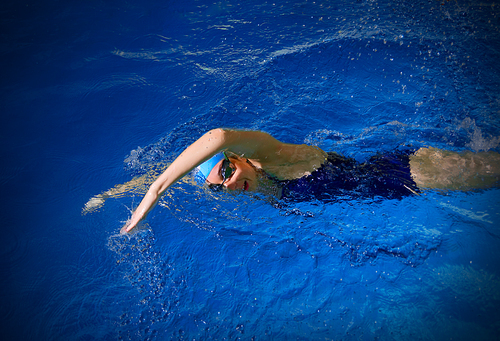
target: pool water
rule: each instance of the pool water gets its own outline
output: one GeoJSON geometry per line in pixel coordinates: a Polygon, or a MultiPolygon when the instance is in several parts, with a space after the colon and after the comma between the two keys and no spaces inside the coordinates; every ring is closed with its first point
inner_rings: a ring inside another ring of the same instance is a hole
{"type": "Polygon", "coordinates": [[[2,237],[0,241],[1,298],[0,323],[2,340],[238,340],[494,340],[500,338],[500,189],[462,192],[429,191],[399,200],[347,198],[331,202],[314,201],[273,205],[257,195],[213,193],[198,186],[190,175],[170,189],[134,235],[122,236],[119,231],[146,190],[144,185],[116,198],[111,198],[95,211],[81,213],[87,201],[97,194],[149,172],[159,172],[187,146],[209,129],[220,127],[263,130],[285,142],[310,144],[363,161],[373,155],[403,146],[415,148],[430,146],[456,151],[500,151],[500,8],[495,2],[451,1],[239,1],[187,1],[167,2],[150,0],[139,2],[7,2],[0,4],[2,75],[1,79],[2,145],[1,187],[2,237]]]}

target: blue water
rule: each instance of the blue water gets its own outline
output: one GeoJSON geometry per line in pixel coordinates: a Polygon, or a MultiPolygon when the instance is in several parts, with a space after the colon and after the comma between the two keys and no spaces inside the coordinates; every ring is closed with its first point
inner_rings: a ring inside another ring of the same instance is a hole
{"type": "Polygon", "coordinates": [[[225,340],[473,340],[500,340],[500,189],[465,192],[430,192],[400,200],[343,200],[331,203],[309,202],[291,204],[278,208],[257,197],[208,192],[194,184],[189,177],[170,188],[139,231],[128,238],[118,233],[146,188],[107,201],[99,210],[82,215],[82,208],[91,197],[172,161],[185,147],[210,128],[221,127],[265,130],[285,142],[313,144],[363,161],[375,153],[403,146],[432,146],[451,150],[500,151],[500,7],[493,2],[455,1],[218,1],[148,1],[135,2],[3,2],[0,6],[1,114],[1,151],[0,326],[2,340],[225,340]]]}

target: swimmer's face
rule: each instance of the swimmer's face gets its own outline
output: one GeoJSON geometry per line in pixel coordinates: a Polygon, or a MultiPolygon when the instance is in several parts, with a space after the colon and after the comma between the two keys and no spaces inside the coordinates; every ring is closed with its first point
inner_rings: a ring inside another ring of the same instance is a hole
{"type": "Polygon", "coordinates": [[[225,161],[227,167],[223,167],[224,159],[218,162],[211,171],[206,180],[210,185],[218,185],[222,184],[223,187],[229,190],[255,191],[257,187],[257,175],[253,167],[244,159],[229,157],[229,162],[225,161]],[[227,170],[229,166],[232,171],[227,170]]]}

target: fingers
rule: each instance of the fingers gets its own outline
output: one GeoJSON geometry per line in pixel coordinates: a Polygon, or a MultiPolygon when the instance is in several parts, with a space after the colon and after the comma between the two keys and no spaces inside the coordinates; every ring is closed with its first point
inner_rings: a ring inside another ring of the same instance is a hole
{"type": "Polygon", "coordinates": [[[123,235],[127,234],[129,232],[128,229],[127,225],[123,226],[120,230],[120,234],[123,235]]]}
{"type": "Polygon", "coordinates": [[[120,230],[120,234],[126,234],[130,232],[135,226],[136,225],[132,225],[129,220],[120,230]]]}

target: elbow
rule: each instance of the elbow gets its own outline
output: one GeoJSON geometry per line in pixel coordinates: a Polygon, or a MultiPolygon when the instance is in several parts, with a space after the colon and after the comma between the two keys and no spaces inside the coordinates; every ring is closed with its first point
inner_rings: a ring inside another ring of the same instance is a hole
{"type": "Polygon", "coordinates": [[[208,142],[208,145],[212,145],[216,150],[214,151],[220,151],[220,149],[225,148],[227,147],[228,141],[230,141],[231,140],[232,132],[233,131],[221,128],[217,128],[209,131],[204,135],[206,143],[208,142]]]}
{"type": "Polygon", "coordinates": [[[222,140],[227,136],[228,130],[226,130],[222,128],[215,128],[217,129],[213,129],[207,132],[206,135],[207,135],[211,138],[221,139],[222,140]]]}

